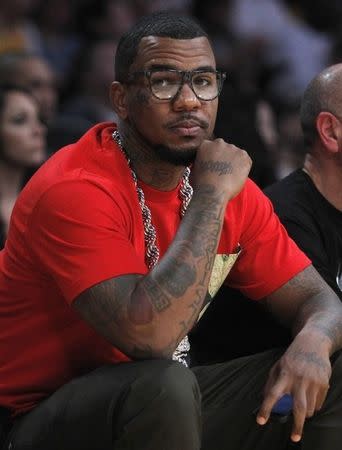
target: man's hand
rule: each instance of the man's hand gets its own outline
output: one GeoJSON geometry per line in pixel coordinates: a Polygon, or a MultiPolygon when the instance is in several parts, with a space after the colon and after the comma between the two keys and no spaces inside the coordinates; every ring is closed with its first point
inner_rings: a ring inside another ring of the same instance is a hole
{"type": "Polygon", "coordinates": [[[192,171],[192,184],[195,192],[198,187],[205,185],[213,186],[218,192],[222,192],[226,201],[230,200],[240,192],[247,178],[251,168],[252,162],[247,152],[231,144],[226,143],[223,139],[216,139],[212,141],[205,140],[197,151],[196,159],[192,171]]]}
{"type": "Polygon", "coordinates": [[[331,373],[331,366],[329,356],[329,352],[322,341],[322,337],[317,334],[305,332],[307,333],[299,333],[288,349],[279,361],[271,369],[264,393],[264,400],[257,416],[257,421],[260,425],[264,425],[268,421],[273,407],[278,400],[285,394],[291,394],[293,398],[293,417],[294,421],[291,436],[292,441],[298,442],[302,436],[305,419],[313,416],[316,411],[320,410],[326,397],[329,386],[329,381],[331,373]]]}

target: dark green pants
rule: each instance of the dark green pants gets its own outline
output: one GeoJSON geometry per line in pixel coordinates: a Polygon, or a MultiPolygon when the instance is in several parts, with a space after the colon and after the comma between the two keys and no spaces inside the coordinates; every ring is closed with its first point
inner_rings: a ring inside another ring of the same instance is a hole
{"type": "MultiPolygon", "coordinates": [[[[177,363],[162,360],[127,363],[103,367],[66,384],[25,416],[15,421],[4,448],[15,450],[216,450],[278,450],[299,447],[289,442],[291,422],[284,424],[274,422],[260,428],[256,423],[254,412],[261,402],[263,387],[271,367],[281,355],[281,351],[271,351],[234,360],[227,363],[188,369],[177,363]]],[[[342,446],[342,356],[335,361],[328,397],[323,409],[313,418],[307,421],[301,448],[305,450],[340,450],[342,446]]]]}

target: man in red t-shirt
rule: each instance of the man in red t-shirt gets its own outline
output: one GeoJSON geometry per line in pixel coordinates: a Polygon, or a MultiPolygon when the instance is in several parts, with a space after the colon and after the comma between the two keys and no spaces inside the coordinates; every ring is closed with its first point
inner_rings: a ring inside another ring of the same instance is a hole
{"type": "Polygon", "coordinates": [[[120,121],[118,127],[108,123],[95,126],[77,142],[59,151],[40,169],[24,189],[15,206],[4,252],[0,252],[0,404],[11,413],[4,445],[20,449],[196,449],[285,448],[290,434],[293,441],[300,441],[306,417],[316,416],[305,424],[304,445],[312,450],[337,448],[341,431],[341,385],[335,382],[341,371],[342,360],[336,356],[331,377],[331,356],[342,347],[342,304],[312,267],[308,259],[287,236],[269,202],[248,177],[251,163],[247,153],[219,139],[211,140],[216,114],[218,97],[225,75],[216,70],[214,55],[204,31],[190,19],[159,12],[142,20],[121,39],[116,56],[116,79],[111,88],[112,103],[120,121]],[[290,347],[210,367],[189,367],[187,335],[224,281],[256,300],[263,299],[276,315],[292,325],[294,339],[290,347]],[[293,401],[293,423],[279,427],[267,426],[273,406],[287,393],[293,401]]]}

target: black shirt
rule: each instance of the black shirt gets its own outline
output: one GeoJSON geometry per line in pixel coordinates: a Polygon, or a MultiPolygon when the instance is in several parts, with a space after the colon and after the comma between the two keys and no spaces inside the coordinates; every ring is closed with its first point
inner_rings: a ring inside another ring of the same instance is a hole
{"type": "MultiPolygon", "coordinates": [[[[278,347],[287,347],[292,340],[290,331],[285,328],[275,321],[268,311],[264,309],[262,304],[248,299],[240,292],[223,285],[206,313],[190,334],[192,363],[197,364],[206,364],[220,362],[278,347]]],[[[342,239],[342,213],[336,209],[321,195],[305,172],[298,170],[282,180],[266,189],[265,193],[270,197],[281,220],[287,229],[289,234],[310,258],[317,270],[342,300],[342,293],[337,283],[338,276],[341,287],[342,239]]]]}
{"type": "Polygon", "coordinates": [[[342,212],[333,207],[317,189],[311,179],[303,170],[299,169],[282,180],[266,189],[265,194],[270,198],[279,217],[290,235],[301,249],[308,255],[316,269],[342,300],[342,212]]]}

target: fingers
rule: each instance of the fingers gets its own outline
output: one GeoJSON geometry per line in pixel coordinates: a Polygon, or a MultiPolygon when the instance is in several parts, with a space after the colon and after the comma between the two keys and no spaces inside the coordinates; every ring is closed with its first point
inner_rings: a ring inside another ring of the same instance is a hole
{"type": "MultiPolygon", "coordinates": [[[[308,410],[308,404],[305,391],[300,390],[293,395],[293,426],[291,434],[291,440],[294,442],[299,442],[301,439],[304,425],[308,410]]],[[[260,408],[259,412],[257,416],[257,423],[260,425],[264,425],[268,421],[271,414],[273,408],[278,401],[282,397],[286,394],[285,390],[279,386],[277,388],[273,388],[265,398],[260,408]]],[[[312,400],[309,401],[312,403],[312,400]]]]}
{"type": "Polygon", "coordinates": [[[290,393],[293,399],[293,407],[292,411],[293,417],[293,425],[291,433],[291,440],[298,443],[302,438],[305,420],[313,416],[315,412],[321,408],[327,394],[328,388],[325,384],[321,384],[305,379],[298,380],[295,384],[291,383],[288,377],[285,373],[280,374],[277,370],[272,369],[265,388],[265,397],[257,415],[257,423],[264,426],[268,421],[275,405],[285,394],[290,393]]]}
{"type": "Polygon", "coordinates": [[[294,442],[299,442],[302,438],[305,421],[306,419],[310,418],[321,408],[327,393],[327,388],[319,389],[317,385],[312,385],[309,387],[304,385],[299,385],[293,395],[294,399],[293,404],[293,426],[291,434],[291,440],[294,442]]]}
{"type": "Polygon", "coordinates": [[[293,425],[291,435],[291,440],[294,442],[300,442],[303,432],[304,425],[307,414],[307,400],[305,391],[299,389],[294,396],[293,405],[293,425]]]}
{"type": "Polygon", "coordinates": [[[266,384],[264,388],[264,398],[263,402],[260,407],[259,411],[257,415],[256,420],[259,425],[265,425],[269,419],[271,411],[274,405],[278,399],[281,394],[281,387],[277,390],[276,384],[277,380],[278,364],[275,364],[270,371],[266,384]]]}
{"type": "Polygon", "coordinates": [[[330,385],[325,385],[327,386],[323,386],[319,393],[318,393],[316,401],[316,406],[315,410],[318,411],[321,409],[326,398],[330,385]]]}
{"type": "Polygon", "coordinates": [[[286,384],[280,380],[276,383],[275,376],[276,378],[276,372],[274,368],[273,368],[270,373],[268,380],[265,387],[264,394],[264,400],[257,415],[257,422],[259,425],[263,425],[267,423],[271,414],[273,408],[276,403],[286,392],[286,384]]]}

